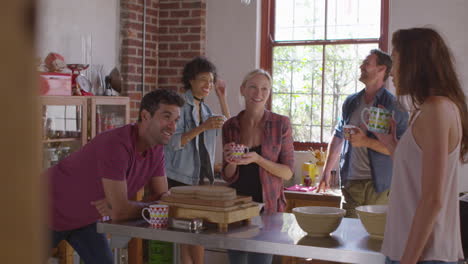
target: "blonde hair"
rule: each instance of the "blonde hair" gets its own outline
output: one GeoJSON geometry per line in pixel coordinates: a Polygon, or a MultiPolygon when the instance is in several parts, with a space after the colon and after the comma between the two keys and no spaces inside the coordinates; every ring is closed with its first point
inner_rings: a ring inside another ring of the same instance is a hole
{"type": "Polygon", "coordinates": [[[265,70],[260,68],[253,70],[246,74],[241,84],[241,86],[245,86],[246,83],[255,76],[259,74],[265,76],[269,81],[271,86],[272,84],[272,78],[270,74],[265,70]]]}

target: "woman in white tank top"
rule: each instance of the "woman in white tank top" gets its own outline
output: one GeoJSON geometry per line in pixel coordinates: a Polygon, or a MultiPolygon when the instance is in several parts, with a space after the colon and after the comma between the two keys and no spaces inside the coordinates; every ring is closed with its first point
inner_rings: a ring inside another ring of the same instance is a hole
{"type": "Polygon", "coordinates": [[[468,163],[468,113],[465,96],[460,86],[452,61],[450,51],[439,34],[435,30],[427,28],[414,28],[394,32],[392,41],[393,47],[392,55],[393,61],[392,77],[398,96],[406,96],[412,106],[411,124],[398,143],[394,132],[389,135],[378,134],[377,136],[393,154],[393,175],[387,221],[382,251],[387,258],[386,263],[414,264],[419,263],[454,263],[463,258],[460,233],[458,190],[458,174],[462,163],[468,163]]]}

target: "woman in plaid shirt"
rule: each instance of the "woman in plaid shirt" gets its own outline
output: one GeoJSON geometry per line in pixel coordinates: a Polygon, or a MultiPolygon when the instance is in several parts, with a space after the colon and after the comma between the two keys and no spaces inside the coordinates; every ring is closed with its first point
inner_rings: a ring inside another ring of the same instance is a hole
{"type": "MultiPolygon", "coordinates": [[[[273,113],[265,109],[265,105],[271,93],[272,79],[268,72],[261,69],[256,69],[246,75],[240,88],[241,94],[245,100],[245,109],[227,121],[223,127],[223,144],[224,156],[222,176],[231,186],[236,189],[238,194],[252,196],[254,201],[265,204],[264,209],[265,213],[282,212],[286,209],[286,201],[283,191],[283,181],[291,178],[293,174],[294,158],[294,151],[291,125],[288,117],[273,113]],[[240,156],[232,155],[235,147],[248,147],[250,151],[240,156]]],[[[229,251],[230,263],[271,263],[272,255],[256,253],[251,253],[236,251],[229,251]]]]}

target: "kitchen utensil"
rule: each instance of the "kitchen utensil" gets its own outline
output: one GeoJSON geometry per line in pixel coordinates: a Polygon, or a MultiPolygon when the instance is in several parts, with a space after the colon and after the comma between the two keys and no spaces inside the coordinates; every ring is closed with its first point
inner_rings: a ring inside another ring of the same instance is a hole
{"type": "Polygon", "coordinates": [[[117,68],[113,68],[109,75],[110,79],[110,84],[112,89],[113,89],[119,93],[121,93],[122,89],[121,88],[122,78],[118,69],[117,68]]]}
{"type": "Polygon", "coordinates": [[[185,230],[193,232],[198,232],[202,230],[203,228],[203,219],[199,218],[189,219],[182,218],[178,218],[171,217],[169,220],[168,225],[170,228],[179,229],[185,230]]]}

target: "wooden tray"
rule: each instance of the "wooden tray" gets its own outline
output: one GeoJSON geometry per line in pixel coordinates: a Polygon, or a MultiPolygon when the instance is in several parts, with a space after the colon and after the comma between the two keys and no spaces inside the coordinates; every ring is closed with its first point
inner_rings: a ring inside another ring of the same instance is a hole
{"type": "Polygon", "coordinates": [[[228,224],[241,221],[245,221],[246,223],[250,223],[251,218],[259,215],[259,208],[256,203],[252,203],[252,205],[237,209],[229,211],[215,211],[203,210],[195,208],[186,208],[175,206],[170,206],[169,215],[172,217],[193,219],[194,218],[200,218],[207,222],[216,223],[220,232],[226,232],[228,229],[228,224]]]}
{"type": "Polygon", "coordinates": [[[193,198],[207,200],[231,200],[236,198],[236,191],[234,188],[223,186],[201,185],[195,186],[182,186],[172,187],[170,190],[171,194],[177,197],[182,198],[193,198]]]}
{"type": "Polygon", "coordinates": [[[163,201],[159,203],[161,204],[165,204],[171,206],[182,208],[196,209],[210,211],[223,211],[221,212],[231,211],[244,208],[247,208],[255,205],[258,206],[258,204],[253,202],[248,203],[236,204],[232,206],[224,207],[220,207],[203,205],[199,205],[182,203],[171,202],[165,201],[163,201]]]}
{"type": "Polygon", "coordinates": [[[236,205],[249,203],[253,201],[251,196],[236,196],[238,197],[232,200],[206,200],[189,198],[185,198],[185,197],[180,198],[176,195],[172,194],[170,195],[164,196],[161,200],[165,202],[172,203],[189,204],[194,205],[198,205],[214,207],[231,207],[236,205]]]}

